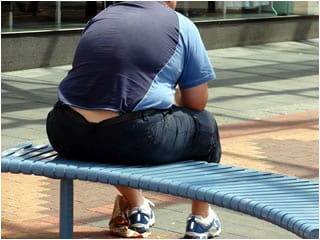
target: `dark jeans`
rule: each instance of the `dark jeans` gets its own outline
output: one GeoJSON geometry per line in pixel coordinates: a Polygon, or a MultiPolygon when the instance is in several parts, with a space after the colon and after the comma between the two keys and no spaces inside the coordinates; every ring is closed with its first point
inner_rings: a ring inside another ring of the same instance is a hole
{"type": "Polygon", "coordinates": [[[218,130],[216,122],[212,115],[206,111],[199,112],[184,108],[176,107],[175,106],[167,110],[149,110],[125,114],[115,118],[105,120],[98,123],[90,123],[86,119],[66,105],[57,102],[47,118],[47,132],[49,140],[54,149],[62,156],[78,160],[90,161],[107,163],[140,164],[160,164],[185,160],[204,160],[210,162],[219,162],[221,155],[221,148],[218,130]]]}

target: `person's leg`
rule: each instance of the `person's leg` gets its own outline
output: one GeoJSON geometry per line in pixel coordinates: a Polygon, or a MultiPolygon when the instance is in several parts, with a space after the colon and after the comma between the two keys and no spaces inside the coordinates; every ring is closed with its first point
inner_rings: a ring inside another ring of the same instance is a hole
{"type": "Polygon", "coordinates": [[[209,203],[195,200],[193,200],[192,203],[192,215],[196,215],[200,216],[204,218],[208,217],[210,214],[211,207],[209,203]]]}
{"type": "Polygon", "coordinates": [[[196,238],[201,239],[212,238],[218,236],[221,232],[221,224],[219,219],[216,214],[208,203],[199,201],[192,201],[192,212],[189,216],[187,220],[186,231],[184,238],[196,238]]]}
{"type": "MultiPolygon", "coordinates": [[[[192,151],[185,151],[186,153],[183,159],[195,159],[203,161],[220,163],[221,154],[221,147],[217,123],[211,113],[206,111],[198,112],[187,109],[182,109],[183,114],[187,117],[192,117],[194,121],[194,128],[190,140],[189,147],[184,149],[189,149],[192,151]]],[[[217,216],[209,203],[195,200],[192,200],[192,210],[187,222],[185,238],[210,238],[219,235],[221,231],[221,225],[217,216]]],[[[181,126],[180,129],[185,129],[189,126],[181,126]]]]}
{"type": "Polygon", "coordinates": [[[144,202],[144,198],[140,189],[136,189],[128,187],[120,186],[116,186],[117,190],[125,197],[128,202],[128,203],[131,208],[136,207],[138,207],[143,206],[144,202]]]}
{"type": "Polygon", "coordinates": [[[188,112],[193,118],[195,122],[195,135],[196,137],[191,140],[193,140],[192,145],[193,155],[199,160],[204,160],[208,162],[212,162],[219,163],[221,158],[221,148],[219,132],[218,126],[216,121],[213,115],[209,112],[204,110],[200,112],[192,111],[188,112]]]}
{"type": "Polygon", "coordinates": [[[129,205],[129,210],[127,214],[129,223],[129,228],[137,232],[141,233],[148,232],[150,228],[155,222],[155,217],[154,213],[151,208],[150,205],[154,205],[150,201],[144,198],[140,189],[136,189],[128,187],[120,186],[116,186],[117,189],[123,196],[127,201],[129,205]]]}

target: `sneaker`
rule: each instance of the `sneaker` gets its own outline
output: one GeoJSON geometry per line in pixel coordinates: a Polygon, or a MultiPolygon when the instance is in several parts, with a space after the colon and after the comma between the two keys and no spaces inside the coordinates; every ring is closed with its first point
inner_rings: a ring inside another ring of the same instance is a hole
{"type": "Polygon", "coordinates": [[[129,224],[129,229],[133,230],[139,233],[149,232],[150,231],[150,227],[154,225],[155,221],[155,216],[153,211],[150,206],[150,205],[154,206],[154,204],[150,201],[146,199],[145,200],[144,206],[140,207],[136,207],[131,209],[128,214],[129,224]]]}
{"type": "Polygon", "coordinates": [[[208,224],[204,223],[204,221],[203,217],[195,215],[190,215],[187,220],[187,224],[186,231],[184,238],[189,239],[204,239],[213,238],[217,236],[221,233],[221,225],[220,221],[214,212],[213,211],[214,215],[213,220],[208,224]]]}

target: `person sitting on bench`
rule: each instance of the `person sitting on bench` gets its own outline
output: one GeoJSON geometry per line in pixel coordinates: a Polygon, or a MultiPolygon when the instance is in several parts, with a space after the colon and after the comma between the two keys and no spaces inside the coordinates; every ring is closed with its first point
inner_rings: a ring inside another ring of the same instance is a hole
{"type": "MultiPolygon", "coordinates": [[[[76,50],[71,69],[59,85],[57,102],[49,113],[47,119],[47,135],[52,146],[61,156],[77,160],[132,165],[157,165],[191,159],[220,163],[221,149],[218,128],[215,118],[205,109],[208,99],[208,81],[215,79],[215,74],[198,30],[190,20],[174,10],[176,6],[176,1],[164,2],[145,1],[147,2],[118,2],[102,11],[88,22],[83,32],[76,50]]],[[[216,236],[221,232],[221,223],[208,202],[192,201],[192,212],[187,220],[185,238],[208,238],[216,236]]],[[[144,198],[141,190],[122,186],[115,186],[128,202],[130,208],[128,215],[129,228],[140,233],[147,232],[156,220],[148,200],[144,198]]]]}

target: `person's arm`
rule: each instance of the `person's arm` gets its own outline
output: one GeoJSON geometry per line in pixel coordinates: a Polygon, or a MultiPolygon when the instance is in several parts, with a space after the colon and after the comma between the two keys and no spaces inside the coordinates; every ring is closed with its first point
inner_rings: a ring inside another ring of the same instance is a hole
{"type": "Polygon", "coordinates": [[[191,88],[184,89],[180,89],[178,86],[176,89],[175,100],[177,105],[179,106],[188,108],[199,111],[203,111],[205,109],[208,99],[208,86],[207,82],[206,82],[191,88]]]}

